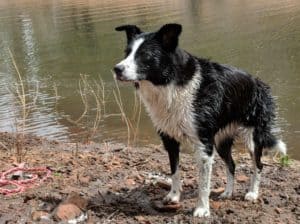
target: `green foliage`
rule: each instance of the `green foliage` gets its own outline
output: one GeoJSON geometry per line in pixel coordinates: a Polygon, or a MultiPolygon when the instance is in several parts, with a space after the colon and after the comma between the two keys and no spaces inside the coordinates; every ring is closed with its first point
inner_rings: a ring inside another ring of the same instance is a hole
{"type": "Polygon", "coordinates": [[[280,157],[280,162],[281,166],[286,167],[291,165],[292,164],[292,160],[290,159],[288,155],[285,155],[280,157]]]}
{"type": "Polygon", "coordinates": [[[61,173],[57,172],[55,172],[54,171],[53,176],[57,177],[61,177],[62,176],[61,173]]]}

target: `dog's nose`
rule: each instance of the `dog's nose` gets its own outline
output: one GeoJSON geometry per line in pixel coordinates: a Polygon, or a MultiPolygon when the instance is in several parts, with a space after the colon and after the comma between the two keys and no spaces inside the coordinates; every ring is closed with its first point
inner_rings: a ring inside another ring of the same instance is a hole
{"type": "Polygon", "coordinates": [[[123,65],[117,65],[114,67],[114,71],[117,77],[121,77],[123,72],[125,68],[123,65]]]}

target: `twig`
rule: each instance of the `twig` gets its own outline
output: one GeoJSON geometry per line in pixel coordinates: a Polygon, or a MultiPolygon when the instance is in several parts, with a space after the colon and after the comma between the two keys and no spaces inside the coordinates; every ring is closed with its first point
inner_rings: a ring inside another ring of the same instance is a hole
{"type": "Polygon", "coordinates": [[[115,211],[108,216],[104,221],[104,223],[111,222],[112,221],[112,217],[115,216],[116,213],[120,211],[118,210],[115,211]]]}
{"type": "Polygon", "coordinates": [[[0,141],[0,145],[4,148],[9,151],[9,148],[6,146],[1,142],[0,141]]]}

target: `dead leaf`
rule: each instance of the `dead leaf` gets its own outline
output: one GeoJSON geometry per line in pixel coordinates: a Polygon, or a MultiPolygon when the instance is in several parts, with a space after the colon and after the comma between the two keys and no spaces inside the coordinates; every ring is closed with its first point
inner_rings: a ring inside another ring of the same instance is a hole
{"type": "Polygon", "coordinates": [[[213,193],[220,194],[224,192],[225,188],[224,187],[220,187],[216,189],[213,189],[211,192],[213,193]]]}
{"type": "Polygon", "coordinates": [[[216,210],[220,208],[222,204],[222,202],[220,201],[212,201],[210,204],[212,208],[216,210]]]}
{"type": "Polygon", "coordinates": [[[250,178],[244,175],[238,175],[236,179],[237,179],[238,182],[243,183],[248,181],[249,179],[250,178]]]}
{"type": "Polygon", "coordinates": [[[162,212],[174,212],[179,210],[182,206],[180,203],[173,203],[165,204],[160,201],[154,201],[152,204],[155,210],[162,212]]]}

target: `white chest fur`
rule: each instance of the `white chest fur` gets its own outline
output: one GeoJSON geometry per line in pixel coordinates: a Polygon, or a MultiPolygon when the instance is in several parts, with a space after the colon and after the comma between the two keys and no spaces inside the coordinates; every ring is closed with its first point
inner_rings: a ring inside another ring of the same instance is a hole
{"type": "Polygon", "coordinates": [[[192,80],[184,86],[177,86],[172,83],[166,86],[155,86],[147,81],[141,81],[140,84],[139,93],[142,100],[145,105],[146,109],[149,114],[156,129],[168,134],[170,136],[181,142],[185,141],[192,142],[197,141],[197,134],[195,126],[194,117],[194,110],[193,103],[195,96],[195,94],[200,85],[201,77],[199,73],[196,73],[192,80]]]}

